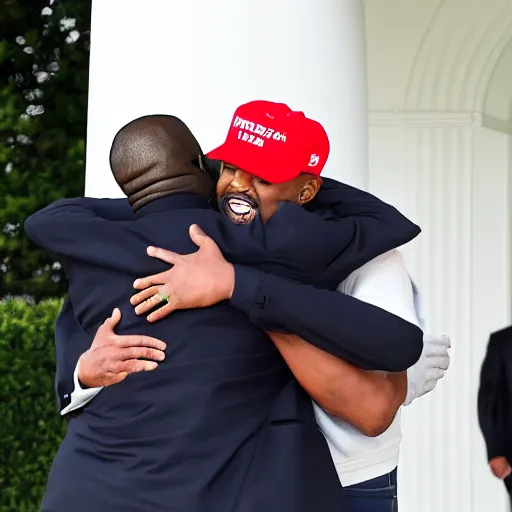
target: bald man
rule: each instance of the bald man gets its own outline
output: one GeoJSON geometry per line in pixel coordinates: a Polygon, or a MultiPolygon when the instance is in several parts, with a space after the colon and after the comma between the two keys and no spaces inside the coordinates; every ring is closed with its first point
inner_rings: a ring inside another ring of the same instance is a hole
{"type": "MultiPolygon", "coordinates": [[[[147,245],[162,245],[180,253],[192,253],[205,239],[197,229],[189,238],[189,225],[198,224],[216,241],[225,257],[239,264],[253,266],[299,282],[324,282],[334,289],[356,261],[368,260],[391,247],[366,245],[362,253],[358,238],[368,235],[365,215],[330,222],[291,203],[283,203],[268,226],[258,222],[239,227],[208,207],[213,191],[211,178],[203,170],[201,148],[181,120],[168,116],[149,116],[130,123],[117,134],[111,152],[111,167],[134,212],[132,220],[109,221],[99,214],[104,202],[85,199],[59,201],[26,220],[26,231],[36,243],[61,256],[70,282],[70,297],[76,319],[90,341],[107,313],[119,304],[123,316],[119,334],[150,336],[155,345],[141,354],[136,348],[126,357],[130,360],[148,359],[159,362],[158,371],[138,373],[115,386],[105,388],[81,414],[70,421],[68,431],[52,467],[42,511],[136,511],[217,512],[221,510],[241,512],[278,511],[343,510],[341,489],[325,440],[317,428],[311,402],[293,378],[269,338],[238,310],[223,302],[211,308],[183,311],[152,325],[134,313],[129,301],[135,276],[165,269],[163,264],[144,255],[147,245]],[[303,251],[308,243],[316,246],[315,252],[303,251]],[[164,357],[162,348],[159,339],[168,346],[164,357]]],[[[334,292],[332,296],[345,304],[347,331],[352,332],[351,317],[366,316],[368,329],[382,328],[395,344],[415,336],[421,342],[421,331],[406,321],[334,292]]],[[[382,229],[389,229],[388,246],[394,246],[398,231],[404,244],[419,231],[392,208],[373,198],[373,213],[382,217],[382,229]]],[[[323,344],[322,348],[343,358],[364,358],[371,366],[372,354],[344,343],[342,335],[338,344],[323,344]]]]}

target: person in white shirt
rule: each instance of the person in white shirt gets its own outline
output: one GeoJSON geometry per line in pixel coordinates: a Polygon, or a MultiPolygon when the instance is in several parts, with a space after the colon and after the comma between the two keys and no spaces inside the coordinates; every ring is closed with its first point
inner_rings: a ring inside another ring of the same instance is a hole
{"type": "MultiPolygon", "coordinates": [[[[449,338],[424,336],[424,348],[420,360],[407,372],[392,374],[365,371],[322,351],[296,335],[268,332],[298,381],[313,399],[318,425],[326,437],[339,478],[351,502],[354,512],[391,512],[396,505],[396,474],[401,436],[399,408],[434,388],[448,367],[449,338]]],[[[142,291],[131,299],[138,315],[147,312],[165,300],[163,305],[151,313],[147,320],[156,321],[178,308],[185,309],[207,306],[204,295],[215,296],[214,290],[227,286],[218,276],[226,276],[225,265],[229,265],[212,239],[201,244],[197,252],[187,256],[179,256],[163,249],[151,248],[151,255],[174,265],[171,269],[158,275],[137,280],[134,286],[142,291]]],[[[399,251],[393,250],[376,258],[352,273],[339,287],[339,291],[387,311],[417,326],[421,324],[415,290],[399,251]]],[[[113,328],[121,317],[117,313],[98,332],[91,350],[82,355],[75,371],[75,388],[71,396],[71,404],[61,412],[65,414],[82,406],[100,391],[101,387],[81,390],[80,380],[91,383],[115,384],[127,376],[113,374],[105,363],[107,359],[97,349],[116,342],[113,328]]],[[[259,213],[277,207],[279,194],[287,185],[269,183],[248,172],[226,162],[222,166],[217,192],[220,198],[229,188],[255,199],[259,213]]],[[[237,223],[248,223],[252,217],[240,214],[237,223]]],[[[344,322],[341,318],[333,318],[333,322],[344,322]]],[[[218,155],[210,158],[226,160],[218,155]]]]}
{"type": "MultiPolygon", "coordinates": [[[[268,333],[298,380],[313,398],[317,421],[327,440],[338,475],[354,512],[393,512],[397,510],[397,497],[396,476],[401,438],[400,419],[400,407],[433,390],[448,368],[450,340],[447,336],[424,336],[424,347],[420,360],[404,374],[385,374],[381,372],[367,372],[320,350],[297,336],[289,334],[268,333]]],[[[422,325],[419,295],[409,276],[401,253],[396,249],[376,258],[352,273],[337,289],[342,292],[386,310],[415,324],[422,325]]],[[[103,388],[82,389],[79,380],[79,364],[75,372],[75,387],[70,405],[61,411],[63,415],[82,407],[103,388]]],[[[108,339],[114,336],[113,329],[121,317],[117,316],[98,331],[93,346],[108,344],[108,339]]],[[[155,255],[165,260],[167,251],[158,248],[155,255]]],[[[100,366],[96,372],[103,373],[100,366]]]]}
{"type": "MultiPolygon", "coordinates": [[[[413,400],[433,390],[448,368],[450,340],[448,336],[424,336],[424,347],[420,360],[403,375],[373,374],[373,381],[361,382],[358,373],[362,371],[336,358],[328,356],[295,335],[272,334],[271,336],[298,380],[311,395],[310,374],[315,374],[324,380],[324,386],[315,385],[315,392],[332,397],[328,403],[323,398],[321,406],[314,402],[317,421],[327,440],[335,466],[353,512],[393,512],[398,510],[396,478],[401,438],[399,406],[411,404],[413,400]],[[388,404],[376,418],[382,418],[369,429],[365,426],[366,402],[383,387],[389,390],[388,404]],[[396,381],[386,383],[384,379],[396,381]],[[340,385],[343,378],[344,387],[340,385]]],[[[342,292],[386,310],[422,327],[423,322],[418,291],[410,279],[400,251],[394,250],[376,258],[351,274],[337,289],[342,292]]]]}

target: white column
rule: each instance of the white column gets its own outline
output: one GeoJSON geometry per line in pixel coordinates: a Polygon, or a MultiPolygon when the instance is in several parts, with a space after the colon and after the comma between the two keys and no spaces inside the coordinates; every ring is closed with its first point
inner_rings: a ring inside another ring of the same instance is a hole
{"type": "Polygon", "coordinates": [[[256,99],[286,102],[292,109],[301,110],[324,125],[330,137],[332,148],[326,174],[363,188],[367,187],[367,145],[366,62],[363,7],[360,0],[262,0],[255,2],[231,0],[93,0],[86,185],[86,195],[107,197],[120,196],[120,191],[110,175],[108,156],[113,136],[122,125],[141,115],[160,113],[177,115],[188,124],[206,152],[223,141],[234,110],[239,104],[256,99]]]}
{"type": "Polygon", "coordinates": [[[406,114],[372,115],[370,134],[370,187],[373,193],[397,206],[423,228],[423,234],[404,248],[407,264],[423,295],[428,333],[449,333],[452,339],[451,368],[436,390],[404,409],[402,426],[403,438],[399,468],[399,509],[405,512],[504,512],[508,509],[505,489],[502,483],[491,476],[477,419],[477,393],[480,369],[490,332],[510,323],[510,223],[509,202],[510,178],[509,135],[479,126],[478,117],[468,113],[440,113],[410,112],[406,114]]]}

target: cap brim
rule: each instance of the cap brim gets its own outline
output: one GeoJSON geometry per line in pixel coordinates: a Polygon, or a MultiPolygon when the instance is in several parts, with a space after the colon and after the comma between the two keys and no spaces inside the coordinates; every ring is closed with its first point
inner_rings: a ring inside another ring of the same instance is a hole
{"type": "Polygon", "coordinates": [[[250,148],[247,148],[247,155],[243,159],[239,156],[234,156],[232,151],[230,151],[227,144],[223,144],[206,154],[208,158],[221,161],[243,170],[263,180],[273,184],[280,184],[295,179],[301,172],[292,171],[285,165],[279,165],[277,168],[268,164],[262,164],[257,162],[258,158],[251,158],[250,152],[250,148]]]}
{"type": "Polygon", "coordinates": [[[220,146],[207,153],[206,152],[206,156],[210,159],[215,160],[223,160],[223,156],[225,152],[224,150],[223,152],[224,145],[224,144],[220,146]]]}

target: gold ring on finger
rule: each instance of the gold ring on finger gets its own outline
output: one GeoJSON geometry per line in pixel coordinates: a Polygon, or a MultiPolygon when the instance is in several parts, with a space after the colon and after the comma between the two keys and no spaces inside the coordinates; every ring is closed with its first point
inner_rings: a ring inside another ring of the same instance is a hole
{"type": "Polygon", "coordinates": [[[169,301],[169,296],[163,294],[159,292],[157,294],[160,299],[160,302],[163,302],[168,303],[169,301]]]}

